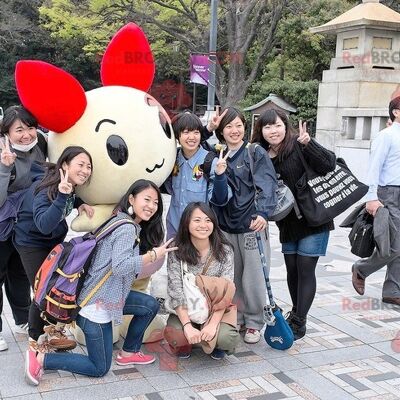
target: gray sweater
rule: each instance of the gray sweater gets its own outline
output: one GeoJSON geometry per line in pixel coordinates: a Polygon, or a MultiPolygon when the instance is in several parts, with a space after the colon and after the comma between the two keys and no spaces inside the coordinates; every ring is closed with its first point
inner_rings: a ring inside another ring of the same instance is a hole
{"type": "Polygon", "coordinates": [[[32,163],[36,161],[40,162],[45,161],[45,156],[40,149],[37,144],[30,152],[23,152],[13,149],[12,151],[16,153],[17,157],[13,165],[9,166],[6,166],[0,162],[0,208],[6,200],[8,193],[13,193],[19,190],[29,188],[32,182],[30,171],[32,163]]]}
{"type": "MultiPolygon", "coordinates": [[[[181,262],[177,258],[175,252],[170,252],[168,256],[167,268],[168,274],[167,301],[170,307],[174,309],[179,306],[187,306],[186,300],[183,291],[183,286],[181,274],[181,262]]],[[[218,277],[223,277],[233,281],[234,273],[234,261],[233,250],[228,246],[223,246],[226,250],[227,255],[221,263],[214,259],[211,262],[206,274],[207,276],[218,277]]],[[[188,272],[197,275],[202,273],[205,263],[199,263],[195,265],[187,264],[188,272]]]]}
{"type": "MultiPolygon", "coordinates": [[[[142,268],[142,256],[139,255],[139,246],[134,246],[136,239],[139,235],[141,228],[139,225],[125,224],[116,229],[98,243],[90,267],[89,271],[78,299],[78,304],[82,302],[92,289],[107,273],[111,268],[112,274],[86,305],[97,304],[101,304],[103,309],[107,310],[111,313],[111,317],[117,326],[122,322],[123,308],[133,282],[142,268]]],[[[120,212],[114,219],[131,219],[130,215],[120,212]]]]}

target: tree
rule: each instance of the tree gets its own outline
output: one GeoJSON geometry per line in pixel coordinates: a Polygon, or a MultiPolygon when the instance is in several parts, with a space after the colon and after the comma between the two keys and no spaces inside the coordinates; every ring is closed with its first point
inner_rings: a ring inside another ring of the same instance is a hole
{"type": "MultiPolygon", "coordinates": [[[[208,53],[209,27],[209,13],[210,1],[192,0],[87,0],[79,3],[73,0],[54,0],[40,10],[47,19],[46,26],[55,35],[64,37],[78,28],[87,41],[85,51],[100,51],[108,40],[104,33],[132,20],[145,27],[149,36],[162,33],[160,42],[153,44],[157,56],[166,49],[163,44],[179,41],[186,62],[188,53],[208,53]]],[[[216,92],[220,103],[226,106],[237,104],[246,94],[250,86],[258,76],[269,54],[275,45],[275,36],[278,23],[289,0],[220,0],[219,15],[219,36],[216,92]]],[[[187,63],[184,71],[187,73],[187,63]]]]}

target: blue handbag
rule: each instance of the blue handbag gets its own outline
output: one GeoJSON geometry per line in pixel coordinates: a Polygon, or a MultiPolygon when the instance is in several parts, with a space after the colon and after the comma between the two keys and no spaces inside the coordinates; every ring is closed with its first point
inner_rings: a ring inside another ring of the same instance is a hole
{"type": "Polygon", "coordinates": [[[280,309],[274,301],[273,295],[267,271],[267,265],[263,246],[259,232],[256,232],[256,236],[265,280],[270,304],[264,307],[264,319],[266,323],[266,326],[264,334],[264,338],[268,345],[277,350],[285,350],[289,348],[293,345],[294,339],[293,333],[287,322],[284,318],[280,309]]]}

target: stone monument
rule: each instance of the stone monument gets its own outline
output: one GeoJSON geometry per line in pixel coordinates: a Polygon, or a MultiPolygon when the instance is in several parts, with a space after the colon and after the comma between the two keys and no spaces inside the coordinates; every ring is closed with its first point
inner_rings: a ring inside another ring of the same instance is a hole
{"type": "Polygon", "coordinates": [[[357,176],[362,180],[366,178],[371,141],[386,124],[388,116],[388,105],[392,95],[400,83],[400,14],[382,4],[377,0],[363,0],[363,2],[340,16],[325,24],[311,29],[312,33],[337,34],[336,55],[331,61],[330,69],[323,72],[323,78],[319,88],[316,137],[320,143],[334,151],[338,156],[343,157],[357,176]]]}

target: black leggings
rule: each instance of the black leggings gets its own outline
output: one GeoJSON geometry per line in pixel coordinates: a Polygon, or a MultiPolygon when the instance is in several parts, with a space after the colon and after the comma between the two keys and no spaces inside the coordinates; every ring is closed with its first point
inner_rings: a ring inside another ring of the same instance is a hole
{"type": "Polygon", "coordinates": [[[293,306],[293,310],[297,316],[302,318],[306,317],[314,299],[316,291],[316,281],[315,270],[319,257],[313,257],[303,256],[296,254],[285,254],[284,256],[287,272],[287,282],[293,306]]]}
{"type": "MultiPolygon", "coordinates": [[[[33,288],[35,276],[41,265],[51,250],[46,248],[36,248],[15,245],[19,254],[30,284],[33,288]]],[[[29,337],[37,341],[40,335],[44,333],[43,327],[47,325],[40,315],[40,310],[33,301],[29,310],[29,331],[28,329],[29,337]]]]}
{"type": "MultiPolygon", "coordinates": [[[[3,310],[3,295],[2,286],[4,285],[6,294],[14,319],[16,325],[24,324],[28,322],[28,316],[31,299],[30,285],[19,255],[10,238],[6,241],[0,242],[0,315],[3,310]]],[[[0,316],[0,332],[2,332],[2,321],[0,316]]]]}

